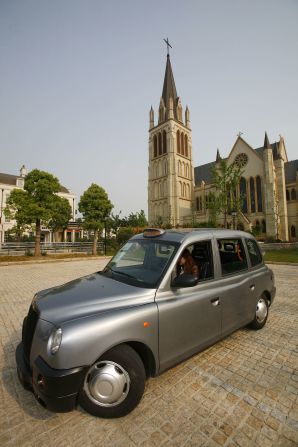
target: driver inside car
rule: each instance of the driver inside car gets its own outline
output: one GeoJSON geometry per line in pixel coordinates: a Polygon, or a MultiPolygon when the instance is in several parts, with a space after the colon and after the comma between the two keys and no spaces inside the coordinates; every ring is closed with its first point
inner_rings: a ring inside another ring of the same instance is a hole
{"type": "Polygon", "coordinates": [[[192,274],[195,278],[199,279],[199,271],[198,267],[193,258],[189,250],[185,249],[181,255],[178,261],[177,266],[177,276],[182,274],[185,273],[192,274]]]}

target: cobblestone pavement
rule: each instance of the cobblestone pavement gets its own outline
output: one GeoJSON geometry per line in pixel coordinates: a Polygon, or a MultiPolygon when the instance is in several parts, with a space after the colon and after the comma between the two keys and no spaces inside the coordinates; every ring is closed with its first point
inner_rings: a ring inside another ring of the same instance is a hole
{"type": "Polygon", "coordinates": [[[1,371],[0,388],[0,446],[100,446],[107,444],[114,446],[215,446],[276,446],[285,447],[298,445],[298,370],[297,332],[298,320],[297,281],[298,267],[288,266],[272,266],[275,272],[278,292],[266,326],[260,331],[253,331],[245,328],[236,332],[227,338],[158,377],[148,381],[144,398],[134,412],[122,419],[112,420],[98,419],[87,414],[80,408],[70,413],[60,414],[50,413],[38,404],[31,393],[23,390],[17,379],[14,352],[21,337],[21,325],[33,295],[38,290],[50,287],[97,270],[103,261],[84,261],[8,266],[0,266],[0,367],[1,371]]]}

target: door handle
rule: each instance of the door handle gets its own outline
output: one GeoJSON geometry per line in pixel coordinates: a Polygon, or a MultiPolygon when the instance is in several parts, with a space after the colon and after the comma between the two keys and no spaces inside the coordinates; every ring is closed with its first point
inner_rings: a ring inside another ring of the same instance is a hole
{"type": "Polygon", "coordinates": [[[255,289],[255,285],[251,285],[250,288],[251,291],[254,291],[255,289]]]}
{"type": "Polygon", "coordinates": [[[211,299],[211,302],[213,306],[217,306],[220,305],[220,301],[219,297],[218,297],[211,299]]]}

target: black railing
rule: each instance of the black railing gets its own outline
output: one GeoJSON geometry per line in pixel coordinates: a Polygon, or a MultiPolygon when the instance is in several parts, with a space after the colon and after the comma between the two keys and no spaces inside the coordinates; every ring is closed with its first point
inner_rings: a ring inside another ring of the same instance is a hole
{"type": "MultiPolygon", "coordinates": [[[[93,247],[93,242],[54,242],[50,243],[46,242],[41,242],[41,253],[44,254],[73,253],[92,253],[93,247]]],[[[30,255],[34,254],[35,245],[34,242],[23,242],[19,243],[13,242],[7,242],[0,245],[0,256],[26,255],[30,255]]],[[[104,251],[104,244],[102,240],[97,243],[97,251],[103,253],[104,251]]]]}

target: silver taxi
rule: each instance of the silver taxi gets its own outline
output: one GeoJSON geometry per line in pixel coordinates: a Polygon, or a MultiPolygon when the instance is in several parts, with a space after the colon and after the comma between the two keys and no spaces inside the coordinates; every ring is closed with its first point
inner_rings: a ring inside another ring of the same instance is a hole
{"type": "Polygon", "coordinates": [[[23,386],[33,391],[39,402],[51,411],[62,412],[72,410],[78,403],[87,411],[96,416],[113,418],[126,415],[137,406],[143,395],[146,378],[158,375],[175,364],[202,350],[241,327],[248,325],[254,329],[261,329],[267,321],[269,308],[275,297],[274,273],[265,265],[257,242],[250,234],[240,231],[205,229],[185,232],[148,229],[129,240],[106,266],[104,270],[72,281],[64,285],[39,292],[34,297],[27,316],[24,320],[21,343],[17,346],[16,355],[18,375],[23,386]]]}

